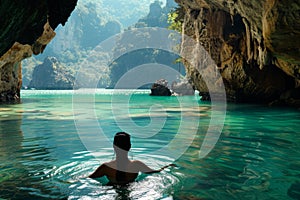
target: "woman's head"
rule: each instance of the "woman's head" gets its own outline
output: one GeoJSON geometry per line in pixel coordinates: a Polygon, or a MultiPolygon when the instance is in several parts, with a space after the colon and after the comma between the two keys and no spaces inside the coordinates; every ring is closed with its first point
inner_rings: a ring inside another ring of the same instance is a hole
{"type": "Polygon", "coordinates": [[[119,132],[115,134],[114,139],[114,143],[113,141],[114,146],[126,151],[129,151],[131,147],[130,136],[128,133],[124,132],[119,132]]]}

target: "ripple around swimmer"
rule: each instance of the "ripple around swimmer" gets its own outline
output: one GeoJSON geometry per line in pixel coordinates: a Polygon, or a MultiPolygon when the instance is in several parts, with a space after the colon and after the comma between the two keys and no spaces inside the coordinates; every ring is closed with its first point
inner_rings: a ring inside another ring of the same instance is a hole
{"type": "Polygon", "coordinates": [[[100,163],[96,160],[83,162],[74,162],[66,163],[59,167],[53,167],[52,169],[44,170],[44,173],[47,174],[60,184],[60,189],[64,196],[66,196],[70,199],[88,199],[99,198],[100,195],[102,199],[121,199],[126,197],[132,199],[140,199],[146,197],[150,199],[159,199],[170,196],[174,188],[180,184],[180,175],[173,173],[171,168],[157,174],[148,175],[140,174],[136,182],[130,183],[126,187],[105,185],[108,183],[107,178],[94,179],[86,178],[89,174],[95,170],[100,163]]]}

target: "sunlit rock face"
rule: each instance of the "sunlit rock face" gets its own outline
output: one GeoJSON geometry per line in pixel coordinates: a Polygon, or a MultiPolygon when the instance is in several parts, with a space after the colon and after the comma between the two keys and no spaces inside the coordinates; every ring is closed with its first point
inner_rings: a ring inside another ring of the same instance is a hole
{"type": "Polygon", "coordinates": [[[20,89],[22,84],[21,61],[25,58],[29,57],[33,54],[37,54],[42,53],[47,44],[48,44],[55,35],[53,30],[60,24],[64,25],[70,14],[76,6],[77,0],[38,0],[30,1],[29,5],[27,1],[20,1],[2,0],[0,8],[0,40],[1,38],[0,47],[0,102],[18,102],[20,99],[20,89]]]}
{"type": "MultiPolygon", "coordinates": [[[[296,0],[278,1],[280,0],[250,0],[246,1],[234,0],[212,0],[208,1],[200,0],[176,0],[181,6],[181,10],[183,25],[183,32],[187,35],[193,37],[198,44],[205,48],[215,62],[217,70],[221,73],[226,90],[227,99],[236,102],[253,102],[292,105],[300,107],[300,15],[300,1],[296,0]]],[[[185,63],[187,69],[187,73],[192,81],[196,89],[203,93],[209,92],[205,83],[196,69],[188,63],[185,63]]],[[[193,55],[195,60],[199,59],[199,55],[193,55]]]]}

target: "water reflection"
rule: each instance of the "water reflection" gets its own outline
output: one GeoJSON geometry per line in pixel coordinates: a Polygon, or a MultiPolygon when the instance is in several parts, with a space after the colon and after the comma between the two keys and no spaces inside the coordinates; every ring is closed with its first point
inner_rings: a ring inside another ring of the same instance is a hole
{"type": "Polygon", "coordinates": [[[22,121],[22,114],[15,114],[11,117],[10,112],[13,110],[9,107],[5,107],[0,109],[0,156],[0,192],[0,197],[5,198],[10,198],[15,197],[15,191],[17,191],[18,187],[15,183],[16,180],[21,180],[25,178],[26,170],[20,161],[22,146],[23,134],[20,128],[22,121]]]}
{"type": "Polygon", "coordinates": [[[49,163],[45,162],[49,159],[49,150],[38,143],[36,138],[33,137],[25,138],[23,133],[22,126],[23,123],[28,121],[24,115],[21,104],[15,105],[7,105],[0,109],[0,156],[0,198],[15,199],[31,199],[40,196],[41,199],[46,197],[41,196],[41,191],[51,191],[52,188],[42,185],[41,180],[45,178],[44,176],[43,169],[49,168],[49,163]]]}

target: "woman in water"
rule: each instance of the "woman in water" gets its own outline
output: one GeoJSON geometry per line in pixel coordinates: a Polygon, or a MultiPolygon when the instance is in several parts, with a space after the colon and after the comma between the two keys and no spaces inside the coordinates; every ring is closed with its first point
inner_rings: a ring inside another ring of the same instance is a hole
{"type": "Polygon", "coordinates": [[[138,160],[129,160],[128,156],[128,152],[131,148],[130,135],[124,132],[119,132],[115,134],[113,145],[116,156],[116,159],[109,162],[104,163],[97,168],[94,173],[93,173],[88,177],[93,178],[98,178],[104,176],[106,176],[112,184],[126,184],[134,181],[137,177],[139,172],[146,173],[146,174],[155,173],[159,172],[166,168],[170,166],[176,166],[173,164],[167,165],[158,170],[152,169],[142,162],[138,160]]]}

